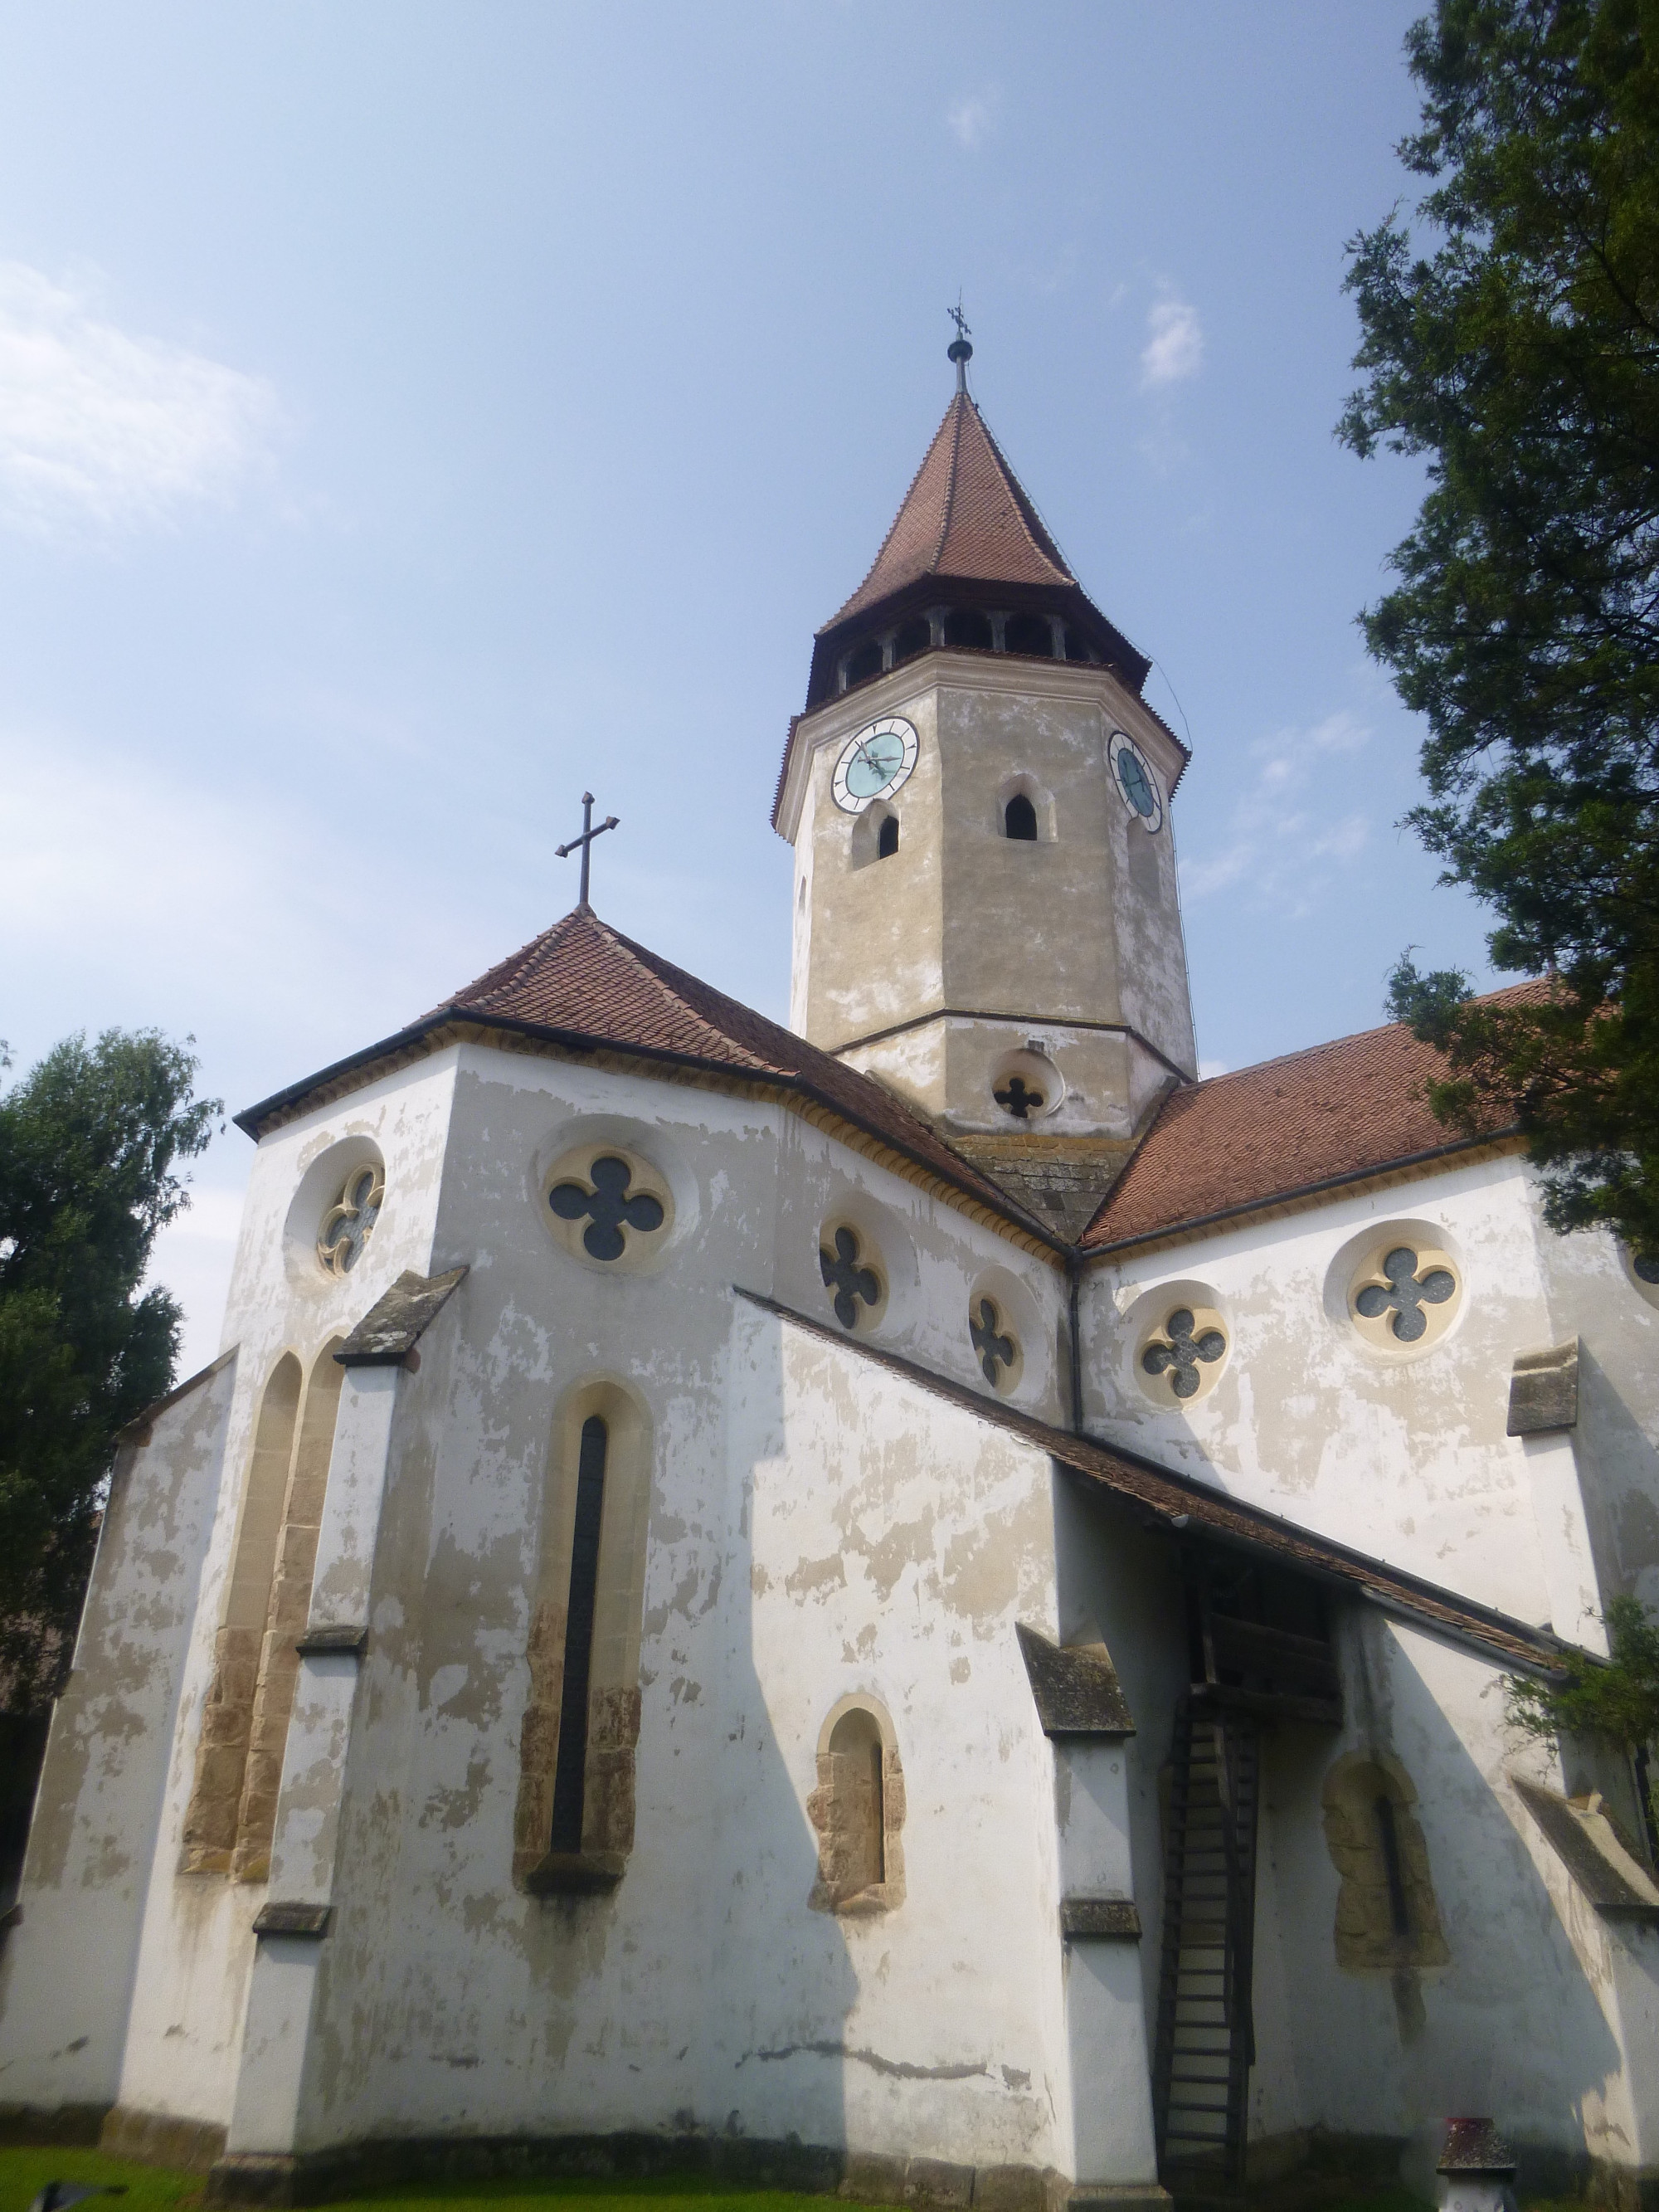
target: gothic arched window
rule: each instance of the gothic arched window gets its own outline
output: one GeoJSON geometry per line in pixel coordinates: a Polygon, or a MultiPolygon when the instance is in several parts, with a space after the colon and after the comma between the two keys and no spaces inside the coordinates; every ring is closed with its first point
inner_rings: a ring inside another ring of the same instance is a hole
{"type": "Polygon", "coordinates": [[[1007,801],[1004,816],[1005,836],[1010,840],[1036,842],[1038,836],[1036,811],[1031,799],[1024,793],[1017,793],[1007,801]]]}
{"type": "Polygon", "coordinates": [[[889,814],[881,822],[878,842],[878,858],[895,856],[899,848],[899,823],[896,816],[889,814]]]}
{"type": "Polygon", "coordinates": [[[555,1424],[538,1577],[528,1632],[528,1695],[520,1732],[519,1792],[514,1826],[514,1877],[533,1893],[596,1891],[621,1880],[634,1842],[635,1753],[641,1721],[640,1653],[651,1456],[648,1420],[631,1395],[611,1382],[588,1383],[564,1401],[555,1424]]]}

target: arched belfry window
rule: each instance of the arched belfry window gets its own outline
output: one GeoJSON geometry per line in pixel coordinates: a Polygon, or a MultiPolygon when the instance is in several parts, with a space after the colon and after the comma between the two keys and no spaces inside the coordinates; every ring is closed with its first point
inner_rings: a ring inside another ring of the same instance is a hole
{"type": "Polygon", "coordinates": [[[1037,817],[1032,800],[1024,792],[1017,792],[1009,799],[1005,808],[1004,826],[1006,837],[1012,841],[1036,842],[1038,835],[1037,817]]]}
{"type": "Polygon", "coordinates": [[[647,1423],[634,1397],[617,1385],[596,1382],[572,1393],[556,1419],[538,1578],[528,1634],[529,1692],[520,1733],[520,1785],[514,1832],[514,1878],[532,1892],[596,1891],[611,1887],[623,1875],[634,1840],[635,1753],[641,1719],[639,1669],[651,1460],[647,1423]]]}
{"type": "Polygon", "coordinates": [[[887,858],[897,854],[899,844],[899,823],[896,815],[889,814],[882,820],[878,838],[878,858],[887,858]]]}

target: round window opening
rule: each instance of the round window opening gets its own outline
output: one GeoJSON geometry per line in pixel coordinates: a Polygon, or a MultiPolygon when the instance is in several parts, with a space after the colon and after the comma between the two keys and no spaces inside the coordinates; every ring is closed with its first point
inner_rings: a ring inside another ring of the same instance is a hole
{"type": "Polygon", "coordinates": [[[554,1170],[545,1195],[550,1222],[565,1249],[606,1266],[641,1255],[668,1224],[671,1209],[668,1186],[645,1162],[611,1146],[599,1145],[561,1161],[554,1170]]]}
{"type": "Polygon", "coordinates": [[[1449,1255],[1417,1241],[1398,1237],[1376,1247],[1350,1282],[1349,1307],[1353,1324],[1364,1338],[1380,1349],[1393,1352],[1419,1352],[1434,1345],[1449,1329],[1461,1303],[1461,1279],[1449,1255]]]}
{"type": "Polygon", "coordinates": [[[819,1258],[821,1278],[830,1294],[836,1320],[846,1331],[854,1332],[874,1327],[886,1308],[887,1291],[884,1273],[872,1261],[878,1257],[871,1245],[854,1227],[843,1223],[826,1228],[820,1238],[819,1258]]]}
{"type": "Polygon", "coordinates": [[[384,1174],[377,1164],[365,1162],[350,1169],[332,1203],[325,1211],[318,1235],[316,1250],[323,1268],[334,1276],[343,1277],[354,1268],[373,1233],[386,1196],[384,1174]]]}
{"type": "Polygon", "coordinates": [[[1006,1055],[994,1069],[991,1080],[992,1097],[1001,1112],[1016,1123],[1027,1124],[1046,1117],[1057,1109],[1065,1096],[1065,1086],[1057,1067],[1042,1054],[1026,1049],[1006,1055]]]}
{"type": "Polygon", "coordinates": [[[1015,1389],[1024,1365],[1018,1338],[1006,1323],[999,1303],[987,1295],[971,1300],[969,1310],[969,1337],[975,1354],[986,1382],[1001,1394],[1015,1389]]]}
{"type": "Polygon", "coordinates": [[[1659,1252],[1639,1252],[1622,1243],[1619,1248],[1620,1257],[1629,1278],[1638,1294],[1651,1305],[1659,1306],[1659,1252]]]}
{"type": "Polygon", "coordinates": [[[1143,1388],[1157,1404],[1188,1403],[1206,1395],[1219,1378],[1229,1350],[1229,1340],[1221,1315],[1212,1307],[1182,1304],[1172,1307],[1142,1346],[1136,1360],[1143,1388]]]}

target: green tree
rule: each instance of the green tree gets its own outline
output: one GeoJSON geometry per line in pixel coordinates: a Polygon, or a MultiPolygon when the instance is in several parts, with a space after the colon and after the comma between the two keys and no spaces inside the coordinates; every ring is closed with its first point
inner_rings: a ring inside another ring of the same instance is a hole
{"type": "Polygon", "coordinates": [[[1480,1002],[1455,969],[1419,974],[1407,952],[1393,976],[1392,1011],[1448,1053],[1449,1076],[1431,1094],[1441,1117],[1466,1130],[1518,1122],[1546,1178],[1548,1216],[1559,1230],[1602,1223],[1659,1258],[1659,0],[1442,0],[1407,35],[1408,64],[1424,94],[1422,129],[1399,149],[1407,167],[1430,182],[1414,215],[1429,250],[1417,252],[1401,212],[1352,241],[1346,285],[1358,307],[1364,386],[1349,401],[1338,435],[1363,457],[1382,447],[1424,459],[1429,481],[1413,530],[1391,556],[1395,586],[1360,618],[1370,648],[1429,729],[1421,759],[1430,798],[1407,817],[1445,871],[1496,911],[1491,954],[1498,968],[1541,979],[1536,991],[1480,1002]]]}
{"type": "MultiPolygon", "coordinates": [[[[1633,1759],[1645,1761],[1648,1746],[1659,1742],[1659,1621],[1635,1597],[1627,1595],[1612,1598],[1604,1616],[1611,1654],[1605,1662],[1575,1650],[1564,1654],[1560,1674],[1547,1680],[1512,1675],[1504,1679],[1508,1718],[1520,1732],[1536,1740],[1553,1741],[1562,1735],[1599,1737],[1633,1759]]],[[[1647,1816],[1659,1825],[1659,1798],[1650,1784],[1647,1816]]]]}
{"type": "Polygon", "coordinates": [[[11,1711],[27,1714],[56,1694],[69,1660],[116,1431],[172,1386],[180,1318],[178,1304],[159,1286],[138,1295],[156,1234],[189,1200],[174,1165],[204,1151],[221,1102],[192,1097],[197,1059],[157,1033],[109,1030],[90,1048],[80,1035],[60,1044],[0,1098],[0,1676],[11,1711]]]}

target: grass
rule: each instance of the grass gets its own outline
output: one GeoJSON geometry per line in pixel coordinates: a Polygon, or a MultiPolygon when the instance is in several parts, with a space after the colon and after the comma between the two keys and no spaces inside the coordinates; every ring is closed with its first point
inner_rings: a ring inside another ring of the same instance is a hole
{"type": "MultiPolygon", "coordinates": [[[[824,2198],[783,2191],[734,2190],[699,2176],[655,2179],[530,2182],[514,2179],[399,2187],[360,2197],[330,2201],[335,2212],[401,2212],[441,2204],[451,2212],[553,2212],[568,2204],[574,2212],[637,2212],[642,2200],[693,2200],[702,2212],[825,2212],[824,2198]]],[[[119,2197],[88,2199],[76,2212],[192,2212],[202,2202],[205,2177],[109,2157],[94,2149],[49,2147],[0,2148],[0,2212],[23,2212],[48,2180],[67,2180],[124,2191],[119,2197]]]]}

